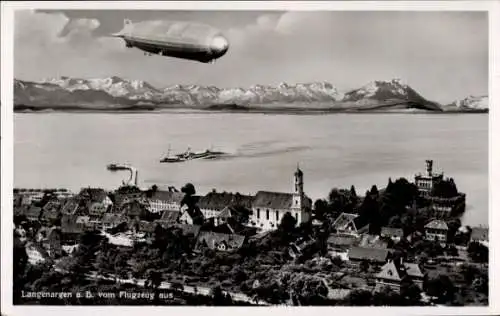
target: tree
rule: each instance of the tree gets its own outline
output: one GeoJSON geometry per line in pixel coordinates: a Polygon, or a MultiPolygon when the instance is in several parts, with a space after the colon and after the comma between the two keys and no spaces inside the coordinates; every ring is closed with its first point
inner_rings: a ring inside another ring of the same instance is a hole
{"type": "Polygon", "coordinates": [[[223,292],[220,286],[217,286],[213,288],[212,287],[211,294],[213,300],[213,304],[216,306],[223,306],[232,305],[232,300],[230,296],[226,293],[223,292]]]}
{"type": "Polygon", "coordinates": [[[372,301],[373,297],[371,292],[366,290],[364,290],[356,289],[349,293],[345,300],[346,304],[352,306],[368,306],[372,304],[372,301]]]}
{"type": "Polygon", "coordinates": [[[125,254],[121,252],[119,252],[116,256],[114,262],[114,272],[115,276],[120,277],[126,277],[127,273],[126,269],[128,265],[127,264],[127,258],[125,254]]]}
{"type": "Polygon", "coordinates": [[[153,193],[157,192],[158,188],[159,187],[155,184],[153,184],[151,188],[151,190],[153,193]]]}
{"type": "Polygon", "coordinates": [[[147,272],[147,278],[145,283],[145,287],[148,288],[153,289],[154,293],[154,301],[153,301],[155,305],[158,305],[159,297],[159,288],[163,280],[161,271],[156,270],[152,269],[147,272]]]}
{"type": "Polygon", "coordinates": [[[444,303],[452,301],[456,292],[456,288],[450,278],[446,275],[441,274],[438,277],[427,280],[424,283],[424,289],[428,295],[437,297],[440,302],[444,303]]]}
{"type": "Polygon", "coordinates": [[[468,247],[467,250],[469,256],[473,261],[481,263],[488,263],[489,253],[488,247],[478,242],[471,242],[468,247]]]}
{"type": "Polygon", "coordinates": [[[319,199],[315,201],[314,206],[314,213],[317,219],[320,220],[324,220],[326,217],[326,213],[327,215],[329,210],[328,206],[328,202],[325,200],[323,199],[319,199]]]}
{"type": "Polygon", "coordinates": [[[367,272],[369,269],[370,265],[367,261],[363,260],[360,264],[360,270],[363,272],[367,272]]]}
{"type": "Polygon", "coordinates": [[[185,193],[186,195],[191,196],[196,194],[196,191],[194,185],[191,183],[187,183],[181,188],[181,192],[185,193]]]}
{"type": "Polygon", "coordinates": [[[357,199],[357,195],[354,185],[351,185],[350,191],[351,197],[352,197],[357,199]]]}
{"type": "Polygon", "coordinates": [[[407,279],[402,282],[400,290],[400,294],[402,298],[406,300],[406,304],[409,305],[415,306],[416,305],[420,305],[421,293],[421,291],[419,287],[410,280],[407,279]]]}
{"type": "Polygon", "coordinates": [[[295,218],[292,216],[290,212],[287,212],[283,217],[279,225],[278,230],[283,233],[286,234],[291,234],[294,230],[297,222],[295,218]]]}
{"type": "Polygon", "coordinates": [[[458,230],[461,226],[462,225],[460,219],[456,218],[455,218],[448,221],[447,222],[448,230],[447,235],[447,239],[449,242],[453,242],[455,239],[455,235],[456,235],[458,230]]]}
{"type": "Polygon", "coordinates": [[[380,233],[380,229],[382,226],[379,203],[375,197],[370,193],[368,191],[359,209],[359,213],[360,219],[370,224],[370,234],[376,234],[380,233]]]}

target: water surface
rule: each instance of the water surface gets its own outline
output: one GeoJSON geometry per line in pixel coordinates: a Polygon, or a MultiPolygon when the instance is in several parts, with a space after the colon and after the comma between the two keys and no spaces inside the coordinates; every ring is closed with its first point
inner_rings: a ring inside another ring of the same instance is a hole
{"type": "Polygon", "coordinates": [[[293,190],[293,173],[298,163],[304,172],[306,193],[313,199],[327,196],[331,188],[355,186],[359,194],[363,194],[373,183],[383,188],[389,178],[406,177],[411,180],[416,172],[424,171],[426,159],[433,159],[436,170],[454,178],[459,190],[467,194],[467,210],[463,222],[471,225],[488,224],[488,114],[464,115],[392,114],[277,115],[193,112],[187,113],[14,113],[14,187],[65,187],[76,190],[84,186],[115,188],[128,176],[127,172],[112,173],[106,170],[106,164],[113,162],[130,163],[138,169],[140,186],[148,187],[153,184],[181,186],[191,181],[201,195],[213,189],[252,194],[260,190],[271,190],[288,192],[293,190]],[[214,150],[226,151],[234,155],[231,159],[212,161],[201,160],[177,164],[164,164],[158,163],[169,147],[174,151],[183,151],[189,146],[194,150],[203,150],[212,146],[214,150]]]}

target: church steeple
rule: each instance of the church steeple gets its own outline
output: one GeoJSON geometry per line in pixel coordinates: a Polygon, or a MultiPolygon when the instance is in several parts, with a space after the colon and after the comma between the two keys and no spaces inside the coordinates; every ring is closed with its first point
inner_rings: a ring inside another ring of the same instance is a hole
{"type": "Polygon", "coordinates": [[[297,166],[297,168],[294,175],[295,188],[294,193],[298,194],[301,196],[302,196],[304,191],[303,188],[303,173],[299,167],[298,163],[297,166]]]}

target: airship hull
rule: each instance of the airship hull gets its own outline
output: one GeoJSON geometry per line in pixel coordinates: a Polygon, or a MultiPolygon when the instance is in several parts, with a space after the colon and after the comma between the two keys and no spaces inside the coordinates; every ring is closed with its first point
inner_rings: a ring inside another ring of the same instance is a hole
{"type": "Polygon", "coordinates": [[[148,53],[202,62],[207,63],[219,58],[227,52],[229,46],[227,41],[220,31],[212,27],[204,25],[187,22],[161,21],[151,21],[132,24],[129,20],[124,20],[124,29],[119,33],[112,35],[124,39],[127,47],[131,48],[134,47],[148,53]]]}
{"type": "Polygon", "coordinates": [[[124,38],[126,42],[126,46],[130,48],[134,47],[148,53],[177,58],[197,61],[207,63],[220,57],[215,55],[208,49],[202,46],[188,45],[177,42],[155,41],[144,39],[140,39],[124,38]]]}

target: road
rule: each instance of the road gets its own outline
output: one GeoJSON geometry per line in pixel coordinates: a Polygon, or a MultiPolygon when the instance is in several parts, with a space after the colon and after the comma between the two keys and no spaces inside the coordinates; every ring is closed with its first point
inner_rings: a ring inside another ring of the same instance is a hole
{"type": "MultiPolygon", "coordinates": [[[[139,286],[144,288],[146,279],[130,279],[116,278],[111,275],[107,277],[100,275],[95,272],[93,272],[86,275],[89,279],[97,280],[95,279],[100,279],[138,285],[139,286]]],[[[225,293],[229,294],[233,301],[237,301],[250,303],[260,305],[268,306],[272,304],[270,304],[262,300],[258,299],[257,300],[242,293],[235,292],[223,291],[225,293]]],[[[183,288],[178,288],[179,292],[181,290],[186,293],[203,295],[207,296],[211,295],[211,288],[206,287],[183,285],[183,288]]],[[[172,283],[163,281],[158,288],[163,290],[166,289],[173,289],[172,283]]]]}

